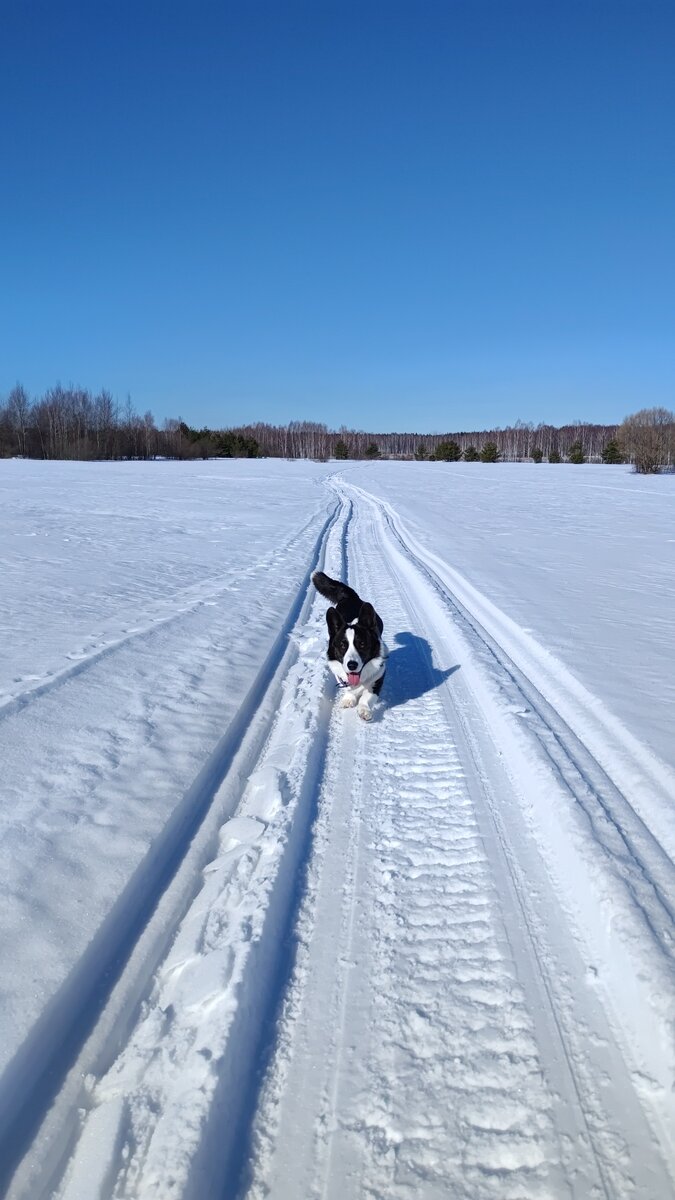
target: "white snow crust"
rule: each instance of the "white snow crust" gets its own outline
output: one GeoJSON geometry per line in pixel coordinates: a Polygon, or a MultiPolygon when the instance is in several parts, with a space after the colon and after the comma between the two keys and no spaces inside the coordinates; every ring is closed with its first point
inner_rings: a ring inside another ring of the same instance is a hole
{"type": "Polygon", "coordinates": [[[208,1197],[568,1198],[674,1196],[675,974],[675,477],[642,480],[622,468],[403,463],[323,464],[268,462],[77,464],[1,462],[0,867],[0,1193],[14,1200],[203,1200],[208,1197]],[[390,656],[383,694],[371,725],[341,708],[325,660],[325,609],[309,578],[316,567],[349,581],[382,614],[390,656]]]}
{"type": "Polygon", "coordinates": [[[629,466],[550,464],[526,464],[499,464],[496,474],[483,464],[407,463],[382,462],[364,480],[362,467],[354,473],[359,484],[390,502],[422,545],[440,556],[500,610],[554,656],[644,744],[675,769],[675,475],[637,476],[629,466]]]}

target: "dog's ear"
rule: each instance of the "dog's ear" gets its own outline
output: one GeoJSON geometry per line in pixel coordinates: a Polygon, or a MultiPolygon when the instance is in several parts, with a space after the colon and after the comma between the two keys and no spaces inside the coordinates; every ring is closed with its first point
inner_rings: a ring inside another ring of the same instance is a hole
{"type": "Polygon", "coordinates": [[[361,625],[374,628],[376,627],[376,617],[373,605],[368,602],[364,602],[361,606],[358,620],[361,625]]]}
{"type": "Polygon", "coordinates": [[[345,622],[338,612],[336,608],[332,607],[326,611],[326,618],[329,631],[332,637],[341,629],[344,628],[345,622]]]}

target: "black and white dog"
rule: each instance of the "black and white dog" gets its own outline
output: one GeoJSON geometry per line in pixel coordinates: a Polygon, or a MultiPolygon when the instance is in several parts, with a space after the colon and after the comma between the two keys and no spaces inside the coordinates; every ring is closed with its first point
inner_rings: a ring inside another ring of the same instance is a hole
{"type": "Polygon", "coordinates": [[[340,687],[345,688],[341,707],[357,707],[358,714],[365,720],[371,720],[375,699],[380,693],[385,675],[387,650],[382,638],[383,622],[370,603],[362,601],[356,592],[348,585],[330,578],[322,572],[317,571],[311,576],[316,589],[336,606],[328,609],[326,616],[329,633],[328,659],[330,668],[340,687]]]}

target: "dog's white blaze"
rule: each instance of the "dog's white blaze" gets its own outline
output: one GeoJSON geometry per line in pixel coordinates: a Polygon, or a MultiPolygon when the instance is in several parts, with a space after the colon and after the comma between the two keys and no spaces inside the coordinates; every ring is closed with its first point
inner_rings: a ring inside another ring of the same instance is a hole
{"type": "Polygon", "coordinates": [[[349,626],[345,631],[348,644],[347,651],[343,657],[342,663],[346,671],[350,669],[347,666],[348,662],[355,662],[358,664],[356,668],[352,668],[351,673],[360,674],[363,667],[363,661],[360,655],[355,649],[354,644],[355,630],[349,626]]]}

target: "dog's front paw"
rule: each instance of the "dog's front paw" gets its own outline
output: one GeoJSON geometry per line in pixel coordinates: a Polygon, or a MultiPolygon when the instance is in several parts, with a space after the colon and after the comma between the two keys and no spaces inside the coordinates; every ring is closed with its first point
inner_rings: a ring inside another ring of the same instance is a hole
{"type": "Polygon", "coordinates": [[[373,713],[371,709],[367,706],[359,706],[357,710],[359,717],[366,721],[371,721],[373,717],[373,713]]]}
{"type": "Polygon", "coordinates": [[[353,708],[357,706],[357,699],[353,693],[345,692],[340,699],[340,707],[344,709],[353,708]]]}

